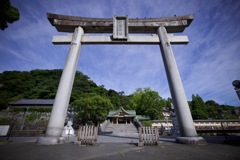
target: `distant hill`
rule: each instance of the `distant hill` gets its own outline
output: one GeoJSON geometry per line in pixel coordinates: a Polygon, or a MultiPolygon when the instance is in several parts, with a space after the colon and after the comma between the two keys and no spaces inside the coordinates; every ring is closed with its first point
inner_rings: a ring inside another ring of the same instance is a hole
{"type": "MultiPolygon", "coordinates": [[[[16,101],[24,98],[27,99],[54,99],[56,94],[57,89],[60,79],[62,72],[59,68],[54,70],[43,70],[21,71],[6,71],[0,74],[0,110],[5,109],[8,103],[16,101]]],[[[70,100],[71,103],[79,97],[86,96],[86,94],[97,94],[102,96],[106,96],[109,98],[116,108],[126,104],[128,100],[127,96],[122,95],[122,92],[119,93],[113,90],[108,90],[103,87],[105,86],[99,86],[94,82],[90,78],[79,71],[77,71],[75,77],[74,84],[70,100]]]]}

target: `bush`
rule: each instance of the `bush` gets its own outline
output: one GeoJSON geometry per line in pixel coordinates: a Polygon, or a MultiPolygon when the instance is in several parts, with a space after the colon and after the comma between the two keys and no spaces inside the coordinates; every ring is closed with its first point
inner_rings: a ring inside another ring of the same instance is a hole
{"type": "Polygon", "coordinates": [[[150,127],[152,126],[152,123],[149,121],[142,121],[143,126],[150,127]]]}

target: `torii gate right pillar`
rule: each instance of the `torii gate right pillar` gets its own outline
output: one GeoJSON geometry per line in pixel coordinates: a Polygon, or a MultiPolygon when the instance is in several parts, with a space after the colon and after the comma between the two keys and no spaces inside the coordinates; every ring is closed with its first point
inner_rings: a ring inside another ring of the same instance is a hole
{"type": "Polygon", "coordinates": [[[205,144],[207,142],[201,137],[197,137],[197,134],[190,111],[185,93],[181,79],[177,66],[173,53],[170,42],[168,38],[166,28],[164,27],[159,27],[157,31],[160,41],[160,46],[163,60],[168,80],[170,90],[173,101],[174,107],[177,117],[179,127],[180,131],[180,137],[177,137],[177,142],[182,143],[184,143],[205,144]]]}

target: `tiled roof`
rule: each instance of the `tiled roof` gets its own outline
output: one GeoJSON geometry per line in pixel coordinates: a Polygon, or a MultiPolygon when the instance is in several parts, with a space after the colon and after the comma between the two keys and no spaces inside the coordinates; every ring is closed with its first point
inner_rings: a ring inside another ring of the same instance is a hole
{"type": "Polygon", "coordinates": [[[21,100],[14,102],[9,103],[9,106],[52,106],[54,102],[54,99],[21,99],[21,100]]]}
{"type": "Polygon", "coordinates": [[[124,107],[122,107],[118,110],[112,110],[108,113],[108,117],[118,117],[118,113],[121,111],[123,111],[125,113],[125,117],[135,117],[136,115],[136,111],[134,110],[126,110],[122,108],[124,107]]]}
{"type": "Polygon", "coordinates": [[[135,118],[139,120],[150,120],[150,117],[146,115],[136,115],[136,117],[135,118]]]}

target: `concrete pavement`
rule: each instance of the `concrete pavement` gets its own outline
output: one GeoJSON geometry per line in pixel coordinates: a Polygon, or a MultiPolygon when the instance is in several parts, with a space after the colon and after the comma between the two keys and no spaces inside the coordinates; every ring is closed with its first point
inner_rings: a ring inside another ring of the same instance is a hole
{"type": "Polygon", "coordinates": [[[185,160],[189,159],[200,160],[204,159],[233,160],[238,160],[240,156],[240,146],[229,145],[223,143],[225,137],[206,137],[208,144],[203,146],[187,145],[175,143],[173,137],[162,137],[161,142],[163,143],[159,146],[150,146],[138,147],[130,142],[133,140],[137,140],[132,137],[118,137],[114,137],[110,137],[106,136],[99,136],[99,140],[106,141],[104,142],[100,142],[98,146],[79,146],[72,143],[62,144],[63,145],[43,146],[37,145],[34,143],[37,138],[35,137],[22,137],[18,138],[14,137],[9,137],[13,142],[8,144],[0,145],[0,160],[13,160],[17,159],[32,160],[41,160],[45,159],[58,160],[95,160],[99,159],[110,160],[124,160],[122,159],[131,160],[147,160],[145,159],[152,160],[166,159],[168,160],[177,159],[181,159],[185,160]],[[118,141],[122,138],[122,142],[118,141]],[[120,138],[115,140],[114,138],[120,138]]]}

